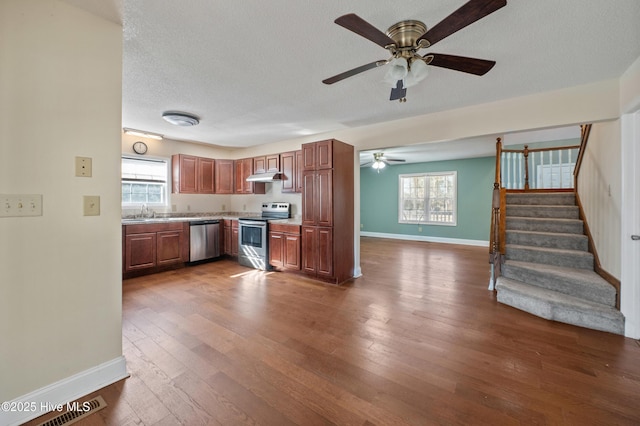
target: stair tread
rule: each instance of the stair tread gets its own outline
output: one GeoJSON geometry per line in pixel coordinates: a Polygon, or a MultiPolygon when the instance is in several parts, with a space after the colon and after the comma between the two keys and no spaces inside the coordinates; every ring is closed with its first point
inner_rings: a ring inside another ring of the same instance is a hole
{"type": "Polygon", "coordinates": [[[506,232],[509,233],[518,233],[530,235],[550,236],[557,237],[562,237],[578,239],[589,239],[586,235],[582,234],[568,233],[560,232],[538,231],[532,231],[513,229],[507,229],[506,232]]]}
{"type": "MultiPolygon", "coordinates": [[[[545,265],[542,271],[546,274],[566,278],[564,279],[574,277],[579,280],[578,285],[592,285],[616,292],[615,289],[605,280],[599,275],[593,271],[585,269],[564,267],[551,265],[545,265]]],[[[506,260],[505,264],[511,265],[525,269],[528,269],[540,272],[540,264],[529,262],[510,260],[506,260]]]]}
{"type": "Polygon", "coordinates": [[[526,245],[506,244],[507,252],[508,254],[508,248],[523,249],[533,250],[538,251],[551,253],[575,255],[587,257],[592,257],[593,255],[587,251],[567,249],[563,249],[543,247],[526,245]]]}
{"type": "Polygon", "coordinates": [[[546,300],[555,303],[564,307],[568,307],[591,312],[596,312],[612,318],[616,318],[623,319],[622,313],[614,307],[569,295],[552,290],[527,284],[523,282],[501,276],[498,279],[497,288],[504,288],[539,299],[546,300]]]}
{"type": "Polygon", "coordinates": [[[507,203],[507,206],[511,207],[534,208],[550,208],[561,209],[559,208],[566,209],[568,208],[573,209],[578,209],[578,206],[571,204],[564,204],[566,205],[558,204],[525,204],[507,203]]]}
{"type": "Polygon", "coordinates": [[[560,221],[566,223],[579,223],[584,222],[580,219],[557,218],[549,217],[539,218],[539,217],[517,216],[507,216],[507,219],[517,219],[533,221],[560,221]]]}

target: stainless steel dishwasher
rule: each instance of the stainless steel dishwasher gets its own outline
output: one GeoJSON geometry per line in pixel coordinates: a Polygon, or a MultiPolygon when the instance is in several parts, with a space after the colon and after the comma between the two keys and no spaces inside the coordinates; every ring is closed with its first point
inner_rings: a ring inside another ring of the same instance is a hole
{"type": "Polygon", "coordinates": [[[190,222],[190,262],[196,262],[215,258],[220,256],[219,220],[196,220],[190,222]]]}

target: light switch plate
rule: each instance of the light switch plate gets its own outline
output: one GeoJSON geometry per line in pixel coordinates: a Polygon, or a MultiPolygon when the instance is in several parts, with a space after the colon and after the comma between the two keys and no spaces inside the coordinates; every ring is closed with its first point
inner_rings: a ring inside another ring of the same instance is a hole
{"type": "Polygon", "coordinates": [[[37,216],[42,216],[42,194],[0,194],[0,217],[14,217],[37,216]]]}
{"type": "Polygon", "coordinates": [[[100,216],[100,196],[83,196],[83,212],[84,216],[100,216]]]}
{"type": "Polygon", "coordinates": [[[92,158],[86,157],[75,157],[75,175],[78,177],[92,177],[92,158]]]}

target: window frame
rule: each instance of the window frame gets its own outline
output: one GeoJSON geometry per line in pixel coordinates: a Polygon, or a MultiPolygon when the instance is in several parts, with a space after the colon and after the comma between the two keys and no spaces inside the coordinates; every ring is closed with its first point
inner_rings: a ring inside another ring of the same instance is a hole
{"type": "Polygon", "coordinates": [[[457,226],[457,197],[458,193],[457,184],[457,171],[444,171],[440,172],[427,172],[403,174],[398,174],[398,224],[412,224],[444,226],[457,226]],[[425,218],[429,216],[428,212],[430,204],[431,197],[428,178],[432,177],[453,176],[453,195],[449,197],[452,203],[452,222],[435,221],[419,219],[404,219],[403,215],[404,197],[403,179],[408,178],[425,177],[425,186],[426,192],[424,202],[424,209],[422,217],[425,218]]]}
{"type": "Polygon", "coordinates": [[[168,207],[170,204],[171,168],[171,161],[169,158],[159,157],[152,157],[146,156],[142,158],[130,155],[122,154],[121,159],[121,208],[126,209],[137,208],[142,206],[153,207],[168,207]],[[122,201],[122,184],[126,182],[136,182],[136,179],[125,179],[122,175],[122,163],[125,159],[127,160],[155,162],[160,163],[164,163],[165,167],[165,182],[148,179],[140,179],[139,182],[150,183],[156,183],[154,182],[162,183],[164,187],[162,197],[163,195],[164,202],[134,202],[126,203],[122,201]]]}

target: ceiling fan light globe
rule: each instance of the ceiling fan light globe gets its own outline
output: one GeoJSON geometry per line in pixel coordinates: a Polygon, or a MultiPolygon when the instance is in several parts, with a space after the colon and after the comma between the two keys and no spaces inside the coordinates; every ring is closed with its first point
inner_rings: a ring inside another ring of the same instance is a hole
{"type": "Polygon", "coordinates": [[[390,66],[384,78],[385,82],[394,87],[396,86],[398,80],[403,80],[407,75],[409,71],[409,66],[407,60],[404,58],[395,58],[390,62],[390,66]]]}
{"type": "Polygon", "coordinates": [[[404,89],[405,88],[411,87],[417,84],[427,77],[428,73],[428,66],[424,61],[420,59],[416,59],[411,62],[411,68],[403,82],[404,89]]]}
{"type": "Polygon", "coordinates": [[[372,168],[377,169],[377,170],[382,169],[386,167],[386,164],[383,162],[379,160],[373,161],[372,168]]]}

